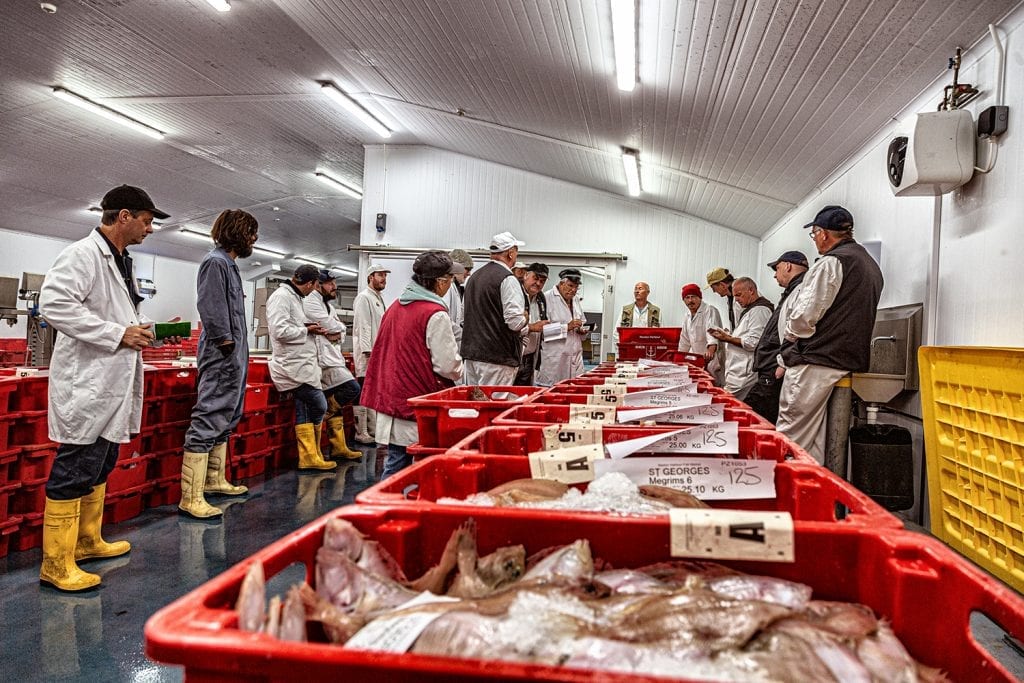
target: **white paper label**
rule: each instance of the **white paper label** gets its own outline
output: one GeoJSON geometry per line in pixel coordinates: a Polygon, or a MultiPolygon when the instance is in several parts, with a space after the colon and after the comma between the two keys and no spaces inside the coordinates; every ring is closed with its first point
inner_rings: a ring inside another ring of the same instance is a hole
{"type": "Polygon", "coordinates": [[[604,385],[618,385],[629,386],[629,382],[631,382],[631,380],[625,377],[606,377],[603,382],[604,385]]]}
{"type": "Polygon", "coordinates": [[[679,386],[689,386],[694,384],[690,379],[688,374],[682,375],[673,375],[661,377],[639,377],[635,379],[628,380],[627,386],[631,388],[648,388],[679,386]]]}
{"type": "Polygon", "coordinates": [[[627,387],[624,385],[606,385],[594,385],[592,388],[592,393],[596,395],[608,395],[615,394],[619,395],[627,393],[627,387]]]}
{"type": "Polygon", "coordinates": [[[694,388],[668,387],[667,388],[627,393],[622,405],[627,406],[642,406],[685,407],[710,402],[710,394],[705,394],[708,399],[700,399],[700,403],[695,402],[692,397],[700,396],[694,388]]]}
{"type": "Polygon", "coordinates": [[[592,394],[587,396],[586,404],[597,405],[603,405],[605,404],[616,405],[620,403],[625,394],[606,394],[602,395],[592,394]]]}
{"type": "Polygon", "coordinates": [[[621,472],[637,485],[650,484],[678,489],[704,500],[727,500],[772,499],[776,497],[774,481],[776,461],[678,457],[668,459],[648,458],[604,459],[595,462],[595,478],[610,472],[621,472]]]}
{"type": "Polygon", "coordinates": [[[711,395],[699,394],[695,398],[702,399],[706,397],[706,403],[684,408],[672,407],[621,409],[616,413],[616,420],[621,423],[652,419],[658,424],[700,424],[716,422],[724,422],[724,404],[710,403],[711,395]]]}
{"type": "Polygon", "coordinates": [[[546,450],[552,450],[584,445],[602,444],[602,427],[600,423],[582,424],[577,424],[559,424],[547,425],[543,427],[543,432],[546,450]]]}
{"type": "Polygon", "coordinates": [[[672,556],[717,559],[753,560],[784,562],[794,562],[794,527],[790,513],[707,509],[672,508],[670,512],[670,548],[672,556]]]}
{"type": "Polygon", "coordinates": [[[470,408],[450,408],[448,411],[448,418],[465,419],[474,419],[480,416],[478,410],[470,408]]]}
{"type": "Polygon", "coordinates": [[[738,425],[732,422],[701,425],[614,443],[605,444],[611,458],[621,458],[637,452],[668,453],[735,454],[739,454],[738,439],[738,425]]]}
{"type": "Polygon", "coordinates": [[[577,404],[569,404],[569,423],[573,423],[580,422],[584,420],[588,422],[613,423],[616,419],[616,408],[613,406],[597,406],[577,404]]]}
{"type": "MultiPolygon", "coordinates": [[[[400,617],[381,617],[369,622],[344,644],[346,648],[371,650],[402,653],[407,652],[430,623],[444,614],[443,610],[435,612],[422,612],[400,617]]],[[[396,609],[402,609],[435,602],[457,602],[458,599],[445,596],[439,596],[424,592],[396,609]]]]}
{"type": "Polygon", "coordinates": [[[594,476],[593,464],[596,460],[604,458],[604,453],[601,445],[596,444],[587,446],[579,446],[561,449],[529,453],[531,476],[535,478],[553,480],[568,484],[585,483],[593,480],[594,476]]]}
{"type": "Polygon", "coordinates": [[[567,338],[567,325],[560,323],[549,323],[542,328],[543,341],[554,341],[567,338]]]}

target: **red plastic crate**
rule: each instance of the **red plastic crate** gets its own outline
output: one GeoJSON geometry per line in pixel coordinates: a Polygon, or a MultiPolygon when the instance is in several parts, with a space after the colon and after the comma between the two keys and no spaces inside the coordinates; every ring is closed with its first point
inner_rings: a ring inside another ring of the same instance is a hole
{"type": "Polygon", "coordinates": [[[0,350],[9,351],[25,351],[27,348],[27,342],[25,338],[21,337],[2,337],[0,340],[0,350]]]}
{"type": "Polygon", "coordinates": [[[159,480],[174,476],[180,477],[183,458],[183,450],[180,448],[174,448],[162,452],[153,454],[148,464],[148,473],[147,478],[150,480],[159,480]]]}
{"type": "Polygon", "coordinates": [[[10,431],[10,445],[21,446],[40,445],[50,443],[47,419],[48,411],[44,410],[26,411],[13,415],[14,419],[10,431]]]}
{"type": "Polygon", "coordinates": [[[108,490],[104,506],[104,523],[118,523],[138,516],[144,508],[144,494],[151,490],[155,485],[151,482],[147,482],[137,486],[113,493],[108,490]]]}
{"type": "MultiPolygon", "coordinates": [[[[451,455],[510,455],[525,456],[532,452],[546,450],[542,425],[522,424],[516,425],[486,427],[465,438],[446,452],[451,455]]],[[[744,459],[773,460],[777,462],[793,461],[817,465],[816,461],[802,448],[780,433],[766,430],[754,430],[739,428],[739,454],[720,457],[744,459]]],[[[649,435],[672,432],[680,427],[631,427],[611,426],[602,428],[603,443],[614,443],[649,435]]],[[[710,453],[706,455],[692,454],[679,454],[687,457],[717,457],[710,453]]],[[[634,455],[644,455],[645,450],[634,455]]],[[[667,454],[658,454],[664,458],[667,454]]]]}
{"type": "Polygon", "coordinates": [[[125,443],[119,444],[119,451],[118,460],[120,461],[140,455],[144,454],[142,450],[142,438],[141,434],[137,434],[132,437],[130,441],[125,443]]]}
{"type": "Polygon", "coordinates": [[[143,498],[145,508],[159,507],[166,505],[177,505],[181,499],[181,493],[180,472],[169,477],[152,482],[152,488],[144,493],[143,498]]]}
{"type": "MultiPolygon", "coordinates": [[[[533,402],[513,407],[493,419],[493,425],[511,425],[523,423],[544,424],[560,424],[569,422],[569,404],[563,404],[533,402]]],[[[712,399],[712,404],[724,404],[724,420],[735,422],[741,427],[774,431],[776,426],[756,413],[745,404],[732,397],[724,395],[715,395],[712,399]]],[[[623,427],[639,427],[637,423],[623,423],[617,425],[623,427]]],[[[670,423],[656,423],[656,426],[671,426],[670,423]]]]}
{"type": "MultiPolygon", "coordinates": [[[[402,682],[490,680],[599,682],[663,682],[665,678],[522,663],[362,651],[328,644],[283,642],[262,634],[239,631],[234,607],[244,576],[252,562],[261,561],[268,580],[297,561],[307,565],[307,580],[314,582],[314,559],[329,519],[344,518],[388,550],[409,576],[419,576],[438,561],[451,534],[468,517],[464,510],[369,506],[339,508],[265,548],[156,613],[145,625],[145,653],[154,661],[183,666],[186,680],[287,680],[300,670],[304,681],[398,681],[402,682]]],[[[813,522],[795,522],[795,563],[722,562],[738,570],[809,584],[816,599],[860,602],[888,621],[911,655],[926,665],[944,670],[952,680],[1009,682],[1017,679],[971,637],[970,618],[979,611],[1016,637],[1024,636],[1024,599],[935,540],[912,532],[813,522]]],[[[522,543],[528,556],[542,549],[588,538],[593,556],[617,568],[637,567],[670,560],[668,521],[662,518],[620,518],[535,512],[532,523],[497,510],[474,510],[480,555],[509,544],[522,543]]]]}
{"type": "Polygon", "coordinates": [[[15,391],[10,396],[9,412],[19,412],[45,410],[48,405],[48,377],[44,374],[10,380],[17,383],[15,391]]]}
{"type": "Polygon", "coordinates": [[[14,421],[18,418],[19,414],[5,414],[0,416],[0,451],[6,450],[11,443],[10,436],[13,429],[14,421]]]}
{"type": "Polygon", "coordinates": [[[236,480],[249,478],[261,475],[266,471],[267,462],[270,458],[272,453],[272,449],[268,448],[260,451],[253,452],[242,455],[232,456],[230,461],[231,477],[236,480]]]}
{"type": "Polygon", "coordinates": [[[268,414],[273,412],[269,409],[244,414],[239,423],[235,431],[236,434],[244,434],[264,429],[271,425],[267,421],[268,414]]]}
{"type": "Polygon", "coordinates": [[[247,381],[252,384],[266,384],[271,383],[269,364],[266,360],[258,360],[250,359],[248,366],[247,381]]]}
{"type": "Polygon", "coordinates": [[[5,379],[0,379],[0,417],[8,414],[11,410],[11,397],[19,385],[16,379],[5,379]]]}
{"type": "Polygon", "coordinates": [[[269,404],[271,384],[255,384],[251,383],[246,385],[245,395],[243,403],[243,413],[248,413],[266,409],[269,404]]]}
{"type": "Polygon", "coordinates": [[[144,429],[158,425],[161,421],[161,417],[163,398],[153,397],[148,395],[144,395],[142,406],[141,421],[141,427],[144,429]]]}
{"type": "Polygon", "coordinates": [[[442,447],[428,447],[424,446],[419,443],[415,443],[407,447],[407,454],[411,456],[414,461],[419,461],[434,455],[439,455],[447,452],[448,448],[442,447]]]}
{"type": "Polygon", "coordinates": [[[661,354],[656,360],[678,363],[683,363],[700,368],[705,368],[705,358],[700,354],[675,350],[676,351],[667,351],[661,354]]]}
{"type": "Polygon", "coordinates": [[[20,481],[20,473],[19,469],[20,465],[21,448],[13,448],[0,453],[0,487],[10,482],[16,482],[20,481]]]}
{"type": "Polygon", "coordinates": [[[12,544],[15,550],[20,551],[24,551],[38,547],[42,545],[43,512],[22,515],[21,523],[12,538],[12,544]]]}
{"type": "Polygon", "coordinates": [[[653,342],[645,343],[629,343],[619,342],[617,349],[617,357],[621,360],[638,360],[642,358],[647,358],[654,359],[667,352],[674,350],[678,347],[678,342],[674,343],[657,343],[653,342]]]}
{"type": "Polygon", "coordinates": [[[0,525],[10,517],[10,500],[15,493],[22,485],[19,480],[0,485],[0,525]]]}
{"type": "Polygon", "coordinates": [[[657,343],[674,344],[678,346],[679,339],[681,335],[681,327],[618,327],[617,332],[620,343],[657,343]]]}
{"type": "Polygon", "coordinates": [[[478,388],[488,396],[511,394],[520,397],[528,397],[543,391],[538,387],[508,386],[458,386],[408,400],[409,405],[413,408],[417,425],[419,442],[422,446],[434,448],[451,445],[483,426],[490,424],[494,417],[527,399],[517,401],[500,398],[486,401],[473,401],[468,398],[471,391],[478,388]]]}
{"type": "Polygon", "coordinates": [[[184,442],[185,434],[189,425],[189,421],[183,421],[144,428],[142,434],[142,450],[144,454],[156,453],[174,448],[181,448],[184,442]]]}
{"type": "Polygon", "coordinates": [[[7,556],[12,538],[16,535],[18,531],[23,518],[20,516],[14,516],[4,519],[0,519],[0,559],[7,556]]]}
{"type": "Polygon", "coordinates": [[[10,506],[11,512],[15,514],[23,514],[42,513],[45,508],[45,502],[46,496],[45,487],[48,477],[44,477],[34,480],[22,480],[22,486],[13,494],[10,506]]]}
{"type": "Polygon", "coordinates": [[[198,397],[194,394],[183,394],[181,395],[169,396],[165,398],[160,402],[159,423],[175,423],[183,421],[190,421],[192,412],[198,397]]]}
{"type": "Polygon", "coordinates": [[[175,395],[188,394],[195,394],[197,385],[197,367],[182,367],[158,363],[147,367],[144,374],[144,392],[146,397],[159,398],[175,395]]]}
{"type": "MultiPolygon", "coordinates": [[[[903,529],[902,522],[853,486],[826,469],[816,465],[778,463],[775,469],[776,498],[772,499],[728,500],[705,501],[713,508],[789,512],[794,520],[866,525],[875,528],[903,529]]],[[[480,455],[438,455],[404,469],[358,494],[355,501],[360,504],[403,505],[437,505],[436,501],[443,497],[463,499],[473,494],[485,492],[506,482],[532,477],[529,462],[526,458],[480,455]]],[[[574,514],[605,514],[580,512],[574,514]]]]}
{"type": "Polygon", "coordinates": [[[131,489],[147,482],[148,464],[154,456],[147,455],[119,461],[109,475],[107,482],[107,496],[131,489]]]}
{"type": "Polygon", "coordinates": [[[57,445],[52,443],[39,445],[23,447],[17,460],[17,478],[23,482],[40,478],[48,478],[57,452],[57,445]]]}
{"type": "Polygon", "coordinates": [[[231,450],[234,455],[242,455],[267,449],[270,445],[271,432],[275,430],[271,428],[245,434],[237,434],[231,437],[231,450]]]}

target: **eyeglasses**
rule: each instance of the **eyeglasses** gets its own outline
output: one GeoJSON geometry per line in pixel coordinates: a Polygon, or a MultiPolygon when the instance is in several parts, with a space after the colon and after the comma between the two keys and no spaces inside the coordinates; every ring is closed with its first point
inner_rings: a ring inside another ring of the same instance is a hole
{"type": "Polygon", "coordinates": [[[823,229],[819,227],[815,226],[810,230],[809,234],[812,240],[820,233],[824,230],[823,229]]]}

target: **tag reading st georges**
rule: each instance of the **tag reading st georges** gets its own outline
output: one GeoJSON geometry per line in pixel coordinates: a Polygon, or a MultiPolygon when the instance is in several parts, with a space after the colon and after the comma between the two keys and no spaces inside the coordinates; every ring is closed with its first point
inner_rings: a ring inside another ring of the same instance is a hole
{"type": "Polygon", "coordinates": [[[591,482],[594,478],[593,461],[604,458],[602,445],[596,444],[554,450],[530,453],[528,457],[532,478],[547,479],[569,484],[591,482]]]}
{"type": "Polygon", "coordinates": [[[726,459],[672,456],[668,458],[647,457],[640,458],[602,459],[594,463],[595,479],[609,472],[621,472],[637,485],[654,485],[672,487],[707,501],[713,500],[775,499],[776,495],[774,479],[776,462],[771,460],[726,459]]]}
{"type": "Polygon", "coordinates": [[[790,513],[731,510],[674,508],[669,511],[670,519],[670,549],[672,556],[714,559],[795,562],[793,521],[790,513]]]}

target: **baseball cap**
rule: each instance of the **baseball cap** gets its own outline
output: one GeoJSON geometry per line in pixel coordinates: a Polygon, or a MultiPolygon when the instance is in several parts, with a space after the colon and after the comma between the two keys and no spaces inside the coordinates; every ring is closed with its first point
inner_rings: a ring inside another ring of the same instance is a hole
{"type": "Polygon", "coordinates": [[[582,277],[580,271],[574,268],[568,268],[559,272],[558,276],[560,280],[566,279],[574,282],[578,284],[581,282],[582,277]]]}
{"type": "Polygon", "coordinates": [[[332,274],[329,270],[325,269],[320,269],[318,275],[318,279],[320,283],[336,280],[336,276],[332,274]]]}
{"type": "Polygon", "coordinates": [[[455,249],[448,253],[453,261],[462,265],[467,270],[473,269],[474,265],[472,258],[464,249],[455,249]]]}
{"type": "Polygon", "coordinates": [[[514,269],[521,269],[525,270],[528,266],[526,264],[520,261],[516,261],[512,267],[514,269]]]}
{"type": "Polygon", "coordinates": [[[790,263],[800,266],[807,267],[809,266],[807,258],[801,251],[785,251],[779,258],[772,262],[767,264],[769,268],[774,270],[778,264],[783,262],[790,263]]]}
{"type": "Polygon", "coordinates": [[[392,272],[387,268],[379,264],[375,264],[371,265],[367,271],[367,275],[372,275],[372,274],[381,272],[386,273],[392,272]]]}
{"type": "Polygon", "coordinates": [[[690,283],[683,286],[681,292],[681,296],[684,297],[692,295],[702,298],[702,294],[701,289],[696,283],[690,283]]]}
{"type": "Polygon", "coordinates": [[[143,189],[124,184],[107,192],[102,199],[100,206],[105,211],[126,209],[132,211],[145,210],[151,212],[156,219],[167,219],[171,215],[157,209],[149,195],[143,189]]]}
{"type": "Polygon", "coordinates": [[[719,267],[712,270],[706,275],[707,282],[709,287],[725,280],[731,275],[727,269],[719,267]]]}
{"type": "Polygon", "coordinates": [[[547,278],[549,274],[549,270],[545,263],[535,262],[528,265],[526,269],[528,272],[532,272],[539,276],[544,276],[542,277],[547,278]]]}
{"type": "Polygon", "coordinates": [[[509,232],[503,232],[493,236],[488,250],[493,253],[498,253],[506,251],[514,247],[520,247],[525,246],[525,242],[518,240],[509,232]]]}
{"type": "Polygon", "coordinates": [[[320,271],[314,266],[310,264],[302,264],[295,269],[293,276],[294,281],[300,284],[306,284],[318,280],[320,276],[320,271]]]}
{"type": "Polygon", "coordinates": [[[840,206],[834,205],[828,205],[818,212],[813,221],[805,225],[803,229],[807,229],[816,226],[824,229],[836,231],[848,231],[853,229],[854,225],[854,221],[852,216],[849,211],[840,206]]]}
{"type": "Polygon", "coordinates": [[[413,273],[426,278],[437,278],[449,274],[461,274],[465,272],[465,267],[458,263],[454,262],[448,254],[442,251],[428,251],[417,256],[413,264],[413,273]]]}

